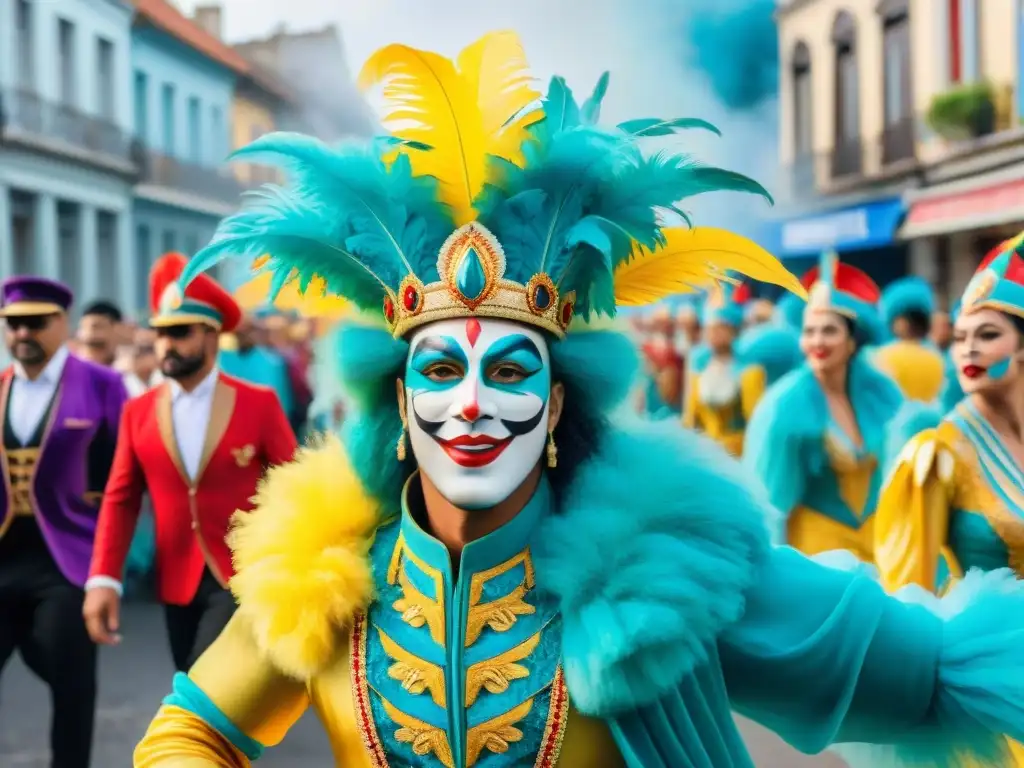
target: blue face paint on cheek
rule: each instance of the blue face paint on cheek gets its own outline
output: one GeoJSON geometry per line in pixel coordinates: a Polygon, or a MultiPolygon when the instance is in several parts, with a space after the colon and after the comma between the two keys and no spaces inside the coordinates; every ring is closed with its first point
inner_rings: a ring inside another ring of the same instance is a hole
{"type": "Polygon", "coordinates": [[[1005,377],[1009,372],[1012,356],[1007,356],[994,364],[987,369],[987,374],[990,379],[995,380],[999,380],[1005,377]]]}

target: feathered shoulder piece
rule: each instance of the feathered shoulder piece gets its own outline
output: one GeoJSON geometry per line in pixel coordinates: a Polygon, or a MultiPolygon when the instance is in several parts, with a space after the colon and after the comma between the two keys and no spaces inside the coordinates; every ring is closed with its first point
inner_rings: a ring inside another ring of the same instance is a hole
{"type": "Polygon", "coordinates": [[[575,316],[614,315],[617,306],[650,304],[672,294],[702,289],[724,278],[730,270],[804,294],[801,285],[772,256],[747,239],[722,230],[691,228],[680,201],[713,190],[750,192],[771,200],[765,189],[748,177],[697,163],[682,155],[643,152],[644,140],[694,128],[717,131],[703,120],[642,118],[603,128],[596,125],[609,77],[602,76],[593,94],[579,105],[562,78],[554,77],[544,96],[534,89],[521,43],[513,32],[488,33],[454,59],[402,45],[389,45],[372,56],[359,76],[363,87],[380,87],[386,106],[382,122],[392,133],[360,145],[333,149],[310,137],[272,133],[236,153],[236,157],[281,165],[289,177],[285,186],[264,186],[242,211],[224,220],[213,240],[192,262],[184,280],[231,256],[252,260],[269,255],[262,268],[273,272],[273,293],[295,279],[304,292],[319,277],[329,292],[382,314],[396,338],[431,320],[488,315],[527,323],[562,337],[575,316]],[[674,217],[679,227],[662,226],[674,217]]]}

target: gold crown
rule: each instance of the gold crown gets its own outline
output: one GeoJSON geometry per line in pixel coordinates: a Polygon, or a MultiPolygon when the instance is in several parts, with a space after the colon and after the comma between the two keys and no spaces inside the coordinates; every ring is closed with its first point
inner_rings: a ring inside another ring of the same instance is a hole
{"type": "Polygon", "coordinates": [[[454,231],[441,248],[437,263],[440,280],[426,285],[411,273],[400,284],[397,296],[389,292],[384,301],[384,314],[393,335],[398,338],[427,323],[454,318],[489,317],[516,321],[543,329],[560,338],[564,336],[573,317],[575,293],[570,291],[561,296],[549,275],[542,273],[534,274],[525,285],[504,277],[506,263],[503,249],[495,236],[479,222],[471,222],[454,231]]]}

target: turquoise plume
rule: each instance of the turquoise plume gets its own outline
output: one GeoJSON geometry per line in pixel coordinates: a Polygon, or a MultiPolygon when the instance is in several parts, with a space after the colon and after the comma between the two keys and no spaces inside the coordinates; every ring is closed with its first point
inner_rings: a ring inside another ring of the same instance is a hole
{"type": "MultiPolygon", "coordinates": [[[[538,272],[548,273],[562,294],[575,290],[577,315],[615,314],[614,270],[633,256],[638,245],[655,248],[663,243],[660,220],[666,212],[688,220],[679,202],[710,191],[739,191],[772,198],[760,184],[740,174],[700,164],[683,154],[643,152],[643,140],[694,128],[717,132],[715,126],[696,118],[630,120],[608,128],[597,126],[609,79],[605,73],[588,99],[579,105],[562,77],[553,77],[543,101],[544,118],[530,127],[522,167],[497,157],[490,160],[489,179],[475,204],[478,220],[498,237],[506,254],[506,278],[522,283],[538,272]]],[[[261,269],[273,272],[271,299],[292,279],[305,291],[315,277],[323,278],[328,292],[344,297],[360,309],[379,309],[386,295],[396,293],[403,278],[412,273],[425,284],[438,281],[437,258],[441,245],[455,228],[452,214],[439,200],[437,180],[413,174],[407,153],[394,151],[398,144],[411,151],[430,152],[431,147],[384,136],[360,146],[331,147],[316,139],[293,133],[272,133],[233,154],[234,159],[276,165],[286,173],[285,185],[267,185],[247,195],[242,210],[224,219],[211,242],[193,258],[182,278],[183,284],[228,257],[251,261],[268,255],[261,269]]]]}

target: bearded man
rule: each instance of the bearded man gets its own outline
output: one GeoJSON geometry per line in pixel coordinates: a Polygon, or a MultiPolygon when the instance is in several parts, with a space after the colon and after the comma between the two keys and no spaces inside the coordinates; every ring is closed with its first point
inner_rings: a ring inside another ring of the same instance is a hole
{"type": "Polygon", "coordinates": [[[230,516],[238,509],[247,509],[265,468],[291,459],[297,442],[273,390],[226,376],[217,369],[218,335],[233,330],[242,315],[236,302],[218,283],[205,276],[180,293],[177,282],[187,259],[172,252],[157,262],[150,277],[156,350],[165,383],[130,401],[125,409],[113,467],[102,506],[84,608],[89,633],[97,644],[117,644],[124,566],[138,519],[143,491],[147,489],[152,499],[155,527],[158,598],[165,604],[167,628],[173,660],[178,669],[186,669],[219,634],[234,612],[235,603],[226,585],[234,570],[225,540],[230,516]]]}

